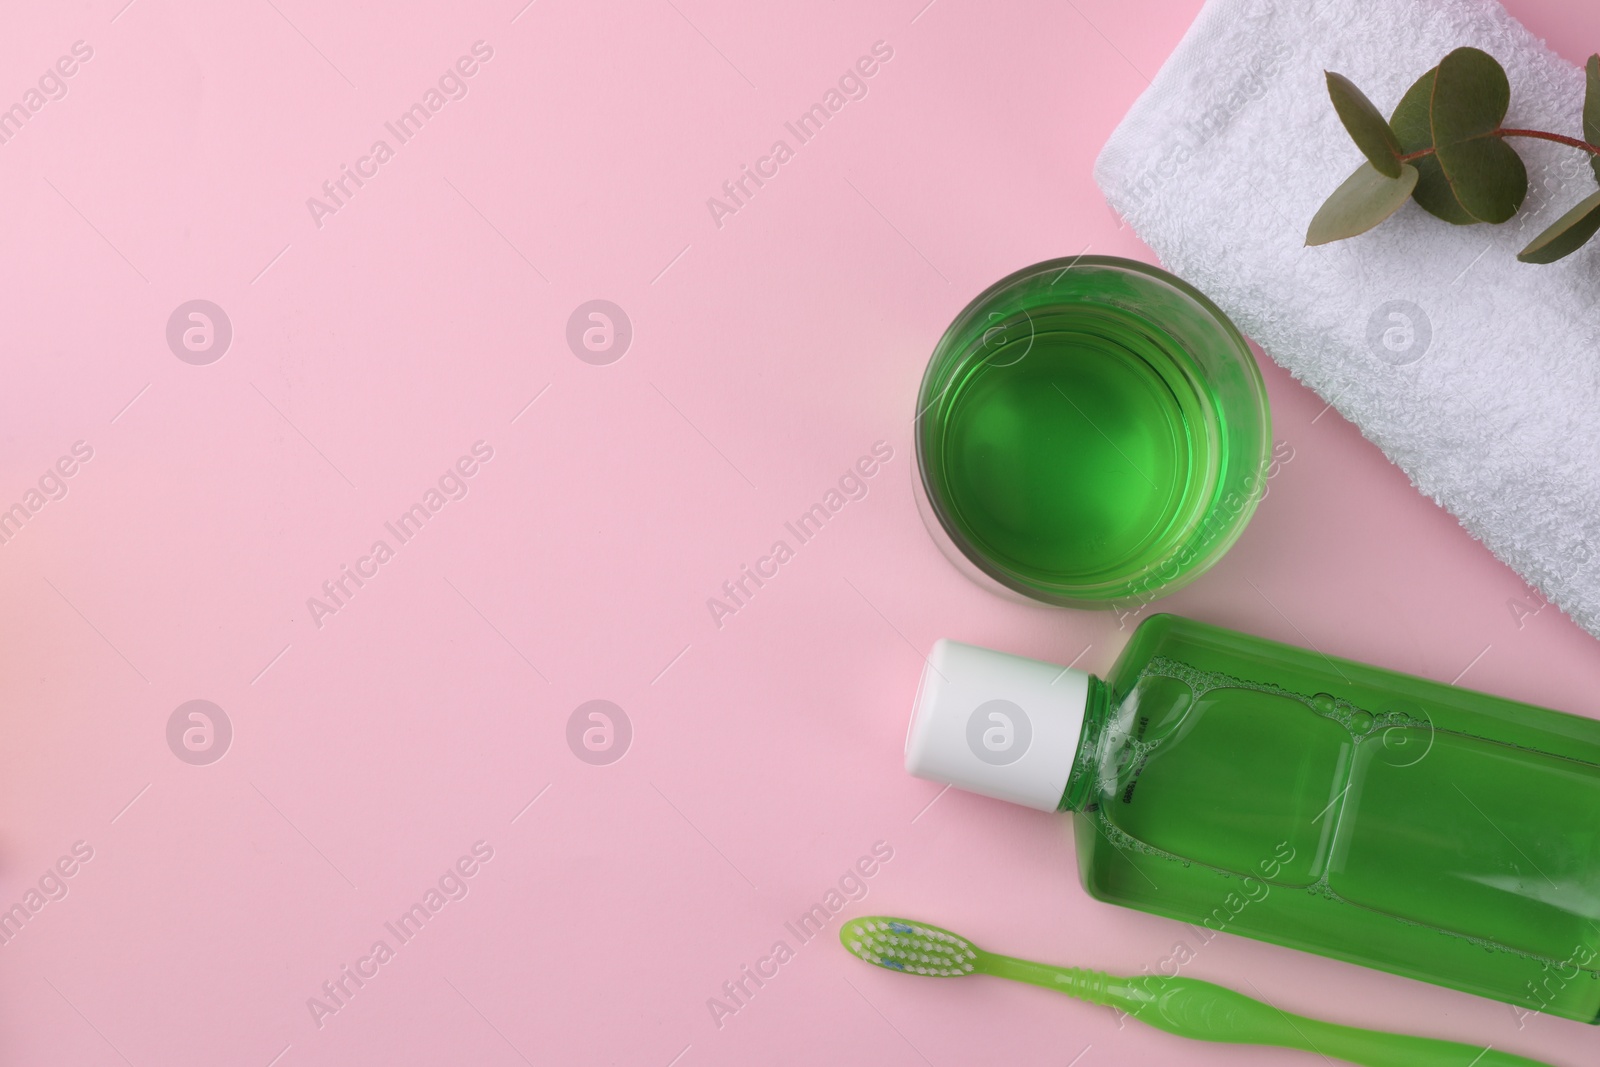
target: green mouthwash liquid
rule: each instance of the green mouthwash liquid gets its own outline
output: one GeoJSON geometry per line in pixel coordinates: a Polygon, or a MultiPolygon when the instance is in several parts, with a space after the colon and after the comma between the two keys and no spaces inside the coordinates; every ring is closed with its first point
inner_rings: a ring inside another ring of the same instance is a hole
{"type": "Polygon", "coordinates": [[[922,684],[906,755],[911,772],[1047,810],[1073,811],[1083,886],[1097,899],[1364,965],[1584,1022],[1600,1018],[1600,722],[1481,694],[1160,614],[1142,624],[1104,682],[1081,672],[946,642],[937,646],[922,684]]]}
{"type": "Polygon", "coordinates": [[[1080,306],[1041,309],[1021,320],[992,327],[990,338],[942,397],[944,431],[931,467],[940,473],[952,517],[966,537],[1004,565],[1072,584],[1096,584],[1138,568],[1139,559],[1167,553],[1203,505],[1214,482],[1215,408],[1200,394],[1198,376],[1187,355],[1170,339],[1121,309],[1080,306]]]}
{"type": "Polygon", "coordinates": [[[972,301],[946,330],[930,359],[919,393],[915,430],[920,502],[937,541],[956,550],[981,573],[1012,590],[1049,603],[1106,607],[1142,602],[1180,587],[1211,566],[1239,536],[1261,494],[1270,446],[1270,422],[1261,375],[1242,337],[1216,306],[1182,280],[1148,265],[1107,257],[1082,256],[1033,265],[1002,279],[972,301]]]}

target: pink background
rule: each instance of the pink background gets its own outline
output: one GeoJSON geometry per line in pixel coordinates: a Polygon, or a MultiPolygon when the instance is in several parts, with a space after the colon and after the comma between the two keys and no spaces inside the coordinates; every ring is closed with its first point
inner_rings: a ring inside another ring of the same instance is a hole
{"type": "MultiPolygon", "coordinates": [[[[924,532],[910,493],[909,418],[922,363],[945,324],[985,284],[1029,262],[1083,251],[1151,258],[1092,185],[1093,156],[1191,20],[1199,0],[740,4],[718,0],[354,5],[101,0],[29,6],[0,32],[0,106],[19,99],[80,39],[94,54],[0,151],[7,386],[0,398],[0,508],[20,500],[78,440],[94,454],[1,550],[0,909],[54,892],[0,953],[0,1062],[24,1064],[906,1064],[1291,1064],[1308,1056],[1187,1043],[1043,992],[997,982],[925,983],[872,970],[844,956],[830,930],[806,945],[785,929],[865,854],[893,850],[847,913],[890,911],[938,921],[997,949],[1131,973],[1186,938],[1181,925],[1092,903],[1078,888],[1067,822],[911,780],[899,769],[905,717],[926,648],[943,635],[1105,671],[1127,635],[1113,616],[1017,606],[960,578],[924,532]],[[719,629],[705,604],[879,440],[894,456],[829,526],[719,629]],[[756,159],[877,40],[894,50],[855,99],[719,229],[705,201],[756,159]],[[305,205],[479,39],[494,50],[466,87],[319,227],[305,205]],[[175,358],[163,333],[174,308],[197,297],[223,307],[235,334],[221,360],[197,366],[175,358]],[[569,314],[596,297],[625,308],[635,336],[619,362],[581,362],[564,341],[569,314]],[[201,767],[177,759],[165,732],[175,707],[197,698],[222,707],[235,733],[223,759],[201,767]],[[621,760],[593,766],[568,747],[567,719],[592,698],[621,706],[634,734],[621,760]],[[407,545],[384,530],[480,440],[494,455],[407,545]],[[408,944],[385,929],[479,841],[494,854],[408,944]],[[707,1000],[783,939],[795,953],[738,1013],[714,1023],[707,1000]],[[383,537],[396,552],[334,615],[315,620],[306,602],[383,537]],[[306,1002],[382,938],[394,955],[321,1025],[306,1002]],[[45,875],[78,841],[94,855],[62,883],[45,875]]],[[[1600,714],[1596,642],[1533,594],[1318,399],[1267,363],[1277,441],[1292,452],[1243,541],[1215,570],[1163,609],[1582,714],[1600,714]]],[[[1202,949],[1185,974],[1274,992],[1280,1006],[1345,1021],[1450,1036],[1574,1064],[1593,1061],[1591,1029],[1227,936],[1202,949]]],[[[1570,1],[1512,0],[1511,9],[1576,63],[1600,42],[1600,9],[1570,1]]]]}

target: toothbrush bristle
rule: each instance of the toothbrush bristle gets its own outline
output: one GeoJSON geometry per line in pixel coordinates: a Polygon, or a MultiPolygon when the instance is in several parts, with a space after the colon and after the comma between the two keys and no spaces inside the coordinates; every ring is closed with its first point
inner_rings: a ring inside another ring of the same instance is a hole
{"type": "Polygon", "coordinates": [[[878,966],[904,973],[935,977],[957,977],[974,973],[978,950],[967,940],[941,928],[909,920],[885,916],[869,916],[849,921],[841,928],[840,938],[845,947],[862,960],[878,966]]]}

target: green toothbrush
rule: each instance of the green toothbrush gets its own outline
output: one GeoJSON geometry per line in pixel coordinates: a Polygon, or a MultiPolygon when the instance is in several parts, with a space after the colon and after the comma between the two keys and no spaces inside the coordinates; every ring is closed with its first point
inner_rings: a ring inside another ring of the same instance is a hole
{"type": "Polygon", "coordinates": [[[886,916],[866,916],[847,922],[840,930],[841,943],[865,962],[904,973],[943,978],[987,974],[1053,989],[1096,1004],[1113,1007],[1142,1022],[1180,1036],[1208,1041],[1279,1046],[1337,1058],[1368,1067],[1551,1067],[1544,1062],[1463,1043],[1359,1029],[1292,1015],[1223,987],[1195,979],[1162,976],[1118,977],[1090,970],[1056,967],[983,951],[957,934],[928,924],[886,916]]]}

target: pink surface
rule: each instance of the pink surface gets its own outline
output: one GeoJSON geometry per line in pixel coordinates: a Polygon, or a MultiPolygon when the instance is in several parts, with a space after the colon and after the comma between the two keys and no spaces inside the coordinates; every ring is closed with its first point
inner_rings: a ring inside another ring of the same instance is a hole
{"type": "MultiPolygon", "coordinates": [[[[8,388],[0,398],[0,505],[39,506],[0,548],[7,745],[0,756],[0,905],[41,903],[0,954],[0,1062],[23,1064],[958,1064],[1291,1064],[1306,1056],[1189,1044],[1045,993],[996,982],[916,983],[847,960],[829,930],[805,944],[787,928],[876,849],[849,907],[925,916],[1000,948],[1125,972],[1156,964],[1189,935],[1181,925],[1092,903],[1077,887],[1066,821],[931,787],[900,772],[903,724],[925,649],[943,635],[1104,671],[1126,638],[1115,617],[1018,606],[986,595],[947,565],[922,528],[910,493],[909,414],[923,361],[946,322],[987,283],[1031,261],[1083,251],[1150,257],[1107,210],[1089,174],[1096,150],[1192,19],[1197,0],[994,6],[954,0],[859,4],[468,2],[433,7],[99,0],[14,11],[0,37],[0,105],[25,95],[80,40],[91,52],[0,148],[8,388]],[[706,605],[878,441],[893,452],[866,488],[731,616],[715,620],[706,605]],[[214,301],[232,322],[231,346],[177,357],[166,340],[168,317],[188,300],[214,301]],[[573,310],[598,298],[625,309],[632,345],[577,358],[565,338],[573,310]],[[878,43],[881,60],[821,133],[803,145],[786,129],[878,43]],[[792,954],[738,1012],[715,1019],[707,1003],[783,940],[792,954]],[[627,715],[600,764],[568,721],[587,700],[610,700],[627,715]],[[749,164],[771,174],[737,212],[715,220],[706,202],[749,164]],[[438,111],[404,145],[385,127],[441,83],[438,111]],[[344,165],[368,173],[332,210],[307,209],[344,165]],[[439,508],[404,542],[386,527],[419,501],[439,508]],[[335,1011],[323,988],[348,966],[369,974],[335,1011]],[[233,735],[225,747],[219,718],[168,720],[192,699],[222,708],[233,735]],[[388,928],[417,903],[439,908],[404,942],[388,928]],[[348,565],[369,575],[334,602],[321,591],[348,565]],[[793,157],[762,164],[780,138],[793,157]]],[[[1266,365],[1283,463],[1255,522],[1223,565],[1162,607],[1289,641],[1584,714],[1600,714],[1600,649],[1464,533],[1319,400],[1266,365]]],[[[1269,990],[1284,1008],[1512,1048],[1565,1064],[1592,1062],[1592,1029],[1226,936],[1204,948],[1185,974],[1269,990]]],[[[1577,62],[1600,40],[1600,12],[1587,4],[1513,0],[1512,10],[1577,62]]]]}

